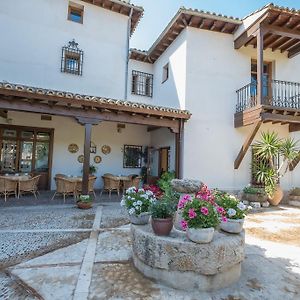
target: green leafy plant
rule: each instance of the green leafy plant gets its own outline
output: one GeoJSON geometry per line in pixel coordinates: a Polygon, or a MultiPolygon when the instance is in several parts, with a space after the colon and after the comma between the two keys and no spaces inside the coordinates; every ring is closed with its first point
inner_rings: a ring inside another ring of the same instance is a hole
{"type": "Polygon", "coordinates": [[[212,228],[210,227],[216,228],[220,222],[219,214],[218,214],[216,209],[215,209],[214,205],[207,201],[202,201],[196,198],[194,198],[186,202],[184,206],[182,215],[184,220],[181,223],[182,228],[184,229],[188,227],[197,229],[206,228],[212,228]]]}
{"type": "Polygon", "coordinates": [[[80,195],[79,198],[78,202],[79,200],[79,202],[90,203],[93,201],[92,197],[89,195],[80,195]]]}
{"type": "Polygon", "coordinates": [[[272,196],[281,177],[283,177],[287,172],[291,164],[299,155],[298,142],[293,139],[289,137],[284,139],[280,139],[277,133],[273,132],[263,132],[261,135],[261,141],[257,141],[253,147],[255,157],[256,156],[257,160],[252,163],[252,168],[254,171],[254,175],[257,181],[258,182],[265,185],[265,189],[269,196],[272,196]],[[277,160],[279,164],[276,163],[277,160]]]}
{"type": "Polygon", "coordinates": [[[219,207],[222,207],[225,211],[225,216],[230,219],[244,219],[246,216],[249,210],[250,209],[246,206],[235,197],[225,192],[221,193],[215,194],[215,201],[219,207]]]}
{"type": "MultiPolygon", "coordinates": [[[[97,171],[97,167],[93,165],[90,165],[89,168],[89,174],[95,174],[97,171]]],[[[83,173],[83,168],[81,172],[83,173]]]]}
{"type": "Polygon", "coordinates": [[[172,205],[172,204],[167,201],[156,201],[151,205],[150,210],[151,214],[153,218],[167,219],[168,218],[173,217],[174,213],[174,209],[172,205]]]}
{"type": "Polygon", "coordinates": [[[247,194],[262,195],[266,195],[266,193],[265,189],[260,187],[246,186],[243,190],[243,192],[247,194]]]}

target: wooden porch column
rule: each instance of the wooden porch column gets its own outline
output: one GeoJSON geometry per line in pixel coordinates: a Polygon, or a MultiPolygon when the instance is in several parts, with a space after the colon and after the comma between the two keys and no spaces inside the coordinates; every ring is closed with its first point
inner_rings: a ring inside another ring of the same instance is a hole
{"type": "Polygon", "coordinates": [[[260,26],[257,32],[257,104],[259,105],[263,104],[263,71],[264,63],[263,52],[264,44],[263,46],[264,31],[260,26]]]}
{"type": "Polygon", "coordinates": [[[180,119],[179,122],[179,132],[175,134],[176,144],[175,154],[176,160],[175,168],[176,177],[180,179],[184,178],[183,177],[183,162],[184,142],[184,120],[180,119]]]}
{"type": "Polygon", "coordinates": [[[82,193],[83,195],[87,195],[89,191],[88,186],[89,177],[90,159],[90,148],[91,140],[92,126],[94,125],[98,125],[101,121],[97,119],[81,118],[77,118],[78,122],[85,127],[84,149],[84,158],[83,167],[82,188],[82,193]]]}

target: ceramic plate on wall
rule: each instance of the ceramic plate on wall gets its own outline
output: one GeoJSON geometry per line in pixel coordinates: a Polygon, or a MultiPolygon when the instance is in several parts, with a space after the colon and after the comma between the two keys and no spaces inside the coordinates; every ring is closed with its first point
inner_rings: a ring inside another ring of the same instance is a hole
{"type": "Polygon", "coordinates": [[[75,153],[78,152],[79,149],[78,145],[73,143],[74,144],[70,144],[68,147],[68,151],[71,153],[75,153]]]}
{"type": "Polygon", "coordinates": [[[94,158],[94,162],[97,164],[101,163],[102,159],[101,156],[95,156],[94,158]]]}
{"type": "Polygon", "coordinates": [[[84,155],[79,155],[77,159],[79,163],[83,163],[84,161],[84,155]]]}
{"type": "Polygon", "coordinates": [[[102,149],[102,153],[106,155],[110,153],[111,151],[111,147],[107,145],[103,145],[105,146],[102,146],[101,151],[102,149]]]}

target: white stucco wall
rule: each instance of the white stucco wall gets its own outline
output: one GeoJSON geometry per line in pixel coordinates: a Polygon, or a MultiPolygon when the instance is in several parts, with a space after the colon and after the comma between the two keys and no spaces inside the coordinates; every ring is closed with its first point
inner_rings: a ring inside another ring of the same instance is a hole
{"type": "MultiPolygon", "coordinates": [[[[233,168],[234,161],[241,147],[250,131],[250,127],[235,129],[233,125],[236,101],[236,90],[246,84],[250,82],[250,72],[251,56],[255,57],[255,50],[248,48],[237,51],[233,49],[233,36],[208,31],[189,28],[187,35],[187,71],[186,108],[192,112],[192,119],[187,122],[185,130],[184,165],[184,177],[201,179],[210,186],[228,189],[239,189],[250,182],[250,166],[251,156],[249,150],[238,171],[233,168]]],[[[287,60],[284,54],[274,53],[266,51],[266,59],[276,59],[274,73],[283,80],[299,81],[297,73],[299,65],[292,70],[283,72],[287,60]],[[290,75],[285,79],[286,73],[290,75]]],[[[282,186],[286,189],[296,184],[300,177],[299,168],[282,180],[282,186]]],[[[271,125],[265,124],[260,131],[276,130],[282,138],[288,136],[288,126],[271,125]]]]}
{"type": "Polygon", "coordinates": [[[67,20],[69,0],[2,0],[0,7],[0,25],[1,31],[0,54],[0,80],[47,88],[99,96],[110,97],[124,99],[125,85],[125,76],[127,52],[127,24],[128,17],[79,0],[72,0],[72,2],[78,3],[84,6],[84,16],[83,25],[67,20]],[[60,72],[62,47],[68,44],[73,38],[79,44],[79,48],[84,51],[83,66],[83,76],[78,76],[60,72]]]}
{"type": "MultiPolygon", "coordinates": [[[[117,133],[117,123],[103,122],[99,125],[93,126],[92,133],[92,141],[97,145],[97,154],[91,154],[91,164],[95,165],[98,169],[96,174],[97,178],[96,187],[99,188],[102,184],[101,176],[105,173],[110,173],[118,175],[140,174],[141,169],[123,168],[123,153],[122,151],[124,144],[134,145],[149,146],[151,139],[146,126],[133,125],[127,124],[125,129],[122,129],[121,133],[117,133]],[[108,144],[111,148],[111,153],[105,156],[101,151],[101,147],[108,144]],[[102,156],[102,162],[96,165],[93,160],[96,155],[102,156]]],[[[77,160],[78,156],[83,154],[84,138],[84,127],[80,125],[74,120],[70,118],[57,117],[53,116],[51,121],[42,121],[39,114],[34,114],[15,112],[9,112],[8,116],[12,125],[28,126],[48,128],[54,128],[53,158],[52,177],[57,173],[62,173],[68,175],[81,175],[82,165],[77,160]],[[68,150],[68,145],[73,142],[79,146],[79,151],[72,155],[68,150]]],[[[0,124],[6,124],[5,120],[0,117],[0,124]]],[[[52,179],[51,189],[55,188],[54,180],[52,179]]]]}

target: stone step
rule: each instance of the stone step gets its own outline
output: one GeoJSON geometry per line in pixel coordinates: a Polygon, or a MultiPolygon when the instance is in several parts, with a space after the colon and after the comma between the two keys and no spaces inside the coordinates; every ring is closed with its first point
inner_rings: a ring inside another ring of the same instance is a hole
{"type": "Polygon", "coordinates": [[[289,203],[289,205],[293,206],[300,207],[300,201],[298,200],[290,200],[289,203]]]}

